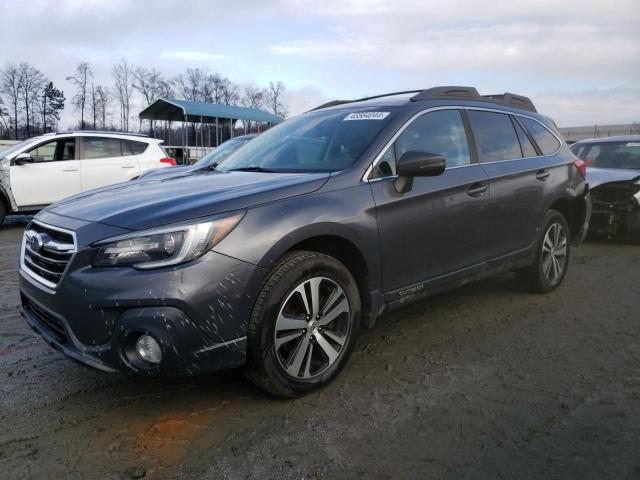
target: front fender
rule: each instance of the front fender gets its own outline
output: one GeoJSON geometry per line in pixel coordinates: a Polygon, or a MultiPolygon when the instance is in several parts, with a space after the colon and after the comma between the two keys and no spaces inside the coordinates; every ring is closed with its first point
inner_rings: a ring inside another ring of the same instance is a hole
{"type": "Polygon", "coordinates": [[[315,237],[328,236],[340,237],[352,243],[360,252],[365,262],[369,275],[370,289],[380,289],[380,253],[375,205],[371,191],[367,184],[363,183],[345,189],[333,190],[322,189],[317,192],[274,202],[249,209],[240,224],[221,242],[215,247],[215,251],[262,267],[269,268],[288,251],[300,243],[315,237]]]}

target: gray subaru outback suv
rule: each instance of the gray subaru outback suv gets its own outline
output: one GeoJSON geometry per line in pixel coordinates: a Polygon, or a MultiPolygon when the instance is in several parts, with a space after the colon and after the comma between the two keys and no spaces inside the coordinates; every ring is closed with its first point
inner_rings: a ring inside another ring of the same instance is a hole
{"type": "Polygon", "coordinates": [[[248,378],[272,394],[290,398],[331,382],[347,362],[360,328],[371,326],[382,313],[435,293],[512,268],[537,292],[550,292],[561,283],[569,267],[570,247],[582,242],[591,209],[583,162],[572,155],[551,120],[537,113],[529,98],[511,94],[482,96],[472,87],[439,87],[348,102],[332,102],[270,129],[225,160],[217,169],[194,171],[186,175],[138,180],[90,191],[59,202],[41,211],[26,228],[20,260],[20,287],[25,319],[53,347],[77,360],[101,370],[173,375],[200,374],[219,369],[242,366],[248,378]]]}

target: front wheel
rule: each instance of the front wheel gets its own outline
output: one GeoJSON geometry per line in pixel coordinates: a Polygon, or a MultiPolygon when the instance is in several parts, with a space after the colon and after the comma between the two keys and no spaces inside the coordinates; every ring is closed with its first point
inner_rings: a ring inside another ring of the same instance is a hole
{"type": "Polygon", "coordinates": [[[549,210],[545,215],[542,232],[536,247],[536,255],[534,263],[519,272],[522,279],[533,290],[540,293],[547,293],[558,287],[564,278],[568,267],[570,255],[569,235],[570,233],[568,224],[565,218],[559,211],[549,210]]]}
{"type": "Polygon", "coordinates": [[[358,331],[361,311],[359,291],[351,273],[336,259],[320,253],[301,251],[287,256],[275,266],[264,285],[256,301],[248,329],[248,368],[245,375],[259,387],[274,395],[281,397],[294,397],[320,387],[331,381],[339,372],[346,362],[354,346],[358,331]]]}

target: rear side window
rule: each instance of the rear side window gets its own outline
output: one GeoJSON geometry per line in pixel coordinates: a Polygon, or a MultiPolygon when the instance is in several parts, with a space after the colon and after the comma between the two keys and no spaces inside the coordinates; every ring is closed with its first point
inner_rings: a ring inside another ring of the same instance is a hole
{"type": "MultiPolygon", "coordinates": [[[[138,155],[144,153],[148,146],[148,144],[144,142],[134,141],[130,140],[126,140],[122,143],[126,143],[131,151],[133,155],[138,155]]],[[[123,144],[123,151],[127,151],[127,150],[123,144]]]]}
{"type": "Polygon", "coordinates": [[[560,146],[560,142],[558,140],[551,132],[536,121],[524,117],[520,119],[544,155],[549,155],[557,151],[560,146]]]}
{"type": "Polygon", "coordinates": [[[522,154],[519,141],[516,132],[509,116],[505,114],[481,111],[469,110],[468,114],[477,148],[479,160],[482,162],[496,161],[521,158],[522,154]]]}
{"type": "Polygon", "coordinates": [[[83,137],[83,159],[96,159],[122,156],[122,151],[120,139],[109,138],[88,137],[83,137]]]}
{"type": "Polygon", "coordinates": [[[522,127],[515,118],[513,120],[514,124],[521,147],[522,151],[524,157],[534,157],[538,155],[533,145],[522,127]]]}

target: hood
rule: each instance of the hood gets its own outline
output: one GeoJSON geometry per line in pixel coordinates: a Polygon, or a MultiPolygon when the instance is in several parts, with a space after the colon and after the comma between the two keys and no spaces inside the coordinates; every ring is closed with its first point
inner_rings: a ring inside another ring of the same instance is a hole
{"type": "Polygon", "coordinates": [[[604,183],[623,181],[631,181],[636,179],[640,179],[640,170],[632,169],[611,169],[587,167],[587,181],[592,189],[604,183]]]}
{"type": "Polygon", "coordinates": [[[199,168],[195,168],[195,165],[182,165],[180,166],[176,166],[160,168],[156,168],[143,172],[139,178],[143,179],[165,177],[175,175],[186,174],[195,170],[199,170],[199,168]]]}
{"type": "Polygon", "coordinates": [[[319,189],[330,178],[328,173],[291,174],[285,173],[195,171],[191,174],[131,181],[85,192],[53,204],[43,211],[86,221],[97,222],[132,230],[139,230],[253,206],[268,202],[310,193],[319,189]]]}

